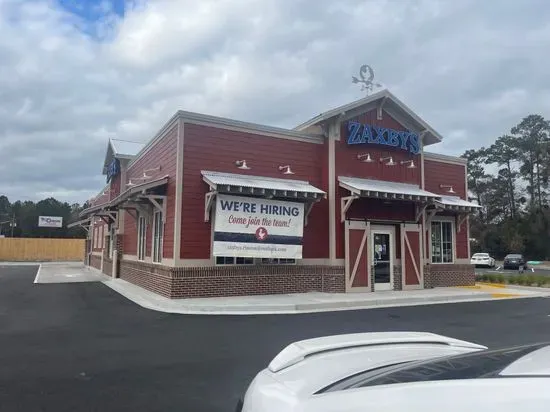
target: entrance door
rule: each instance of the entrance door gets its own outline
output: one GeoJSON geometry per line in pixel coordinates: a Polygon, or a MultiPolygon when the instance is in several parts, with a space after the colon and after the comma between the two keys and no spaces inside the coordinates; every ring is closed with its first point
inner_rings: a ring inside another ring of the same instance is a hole
{"type": "Polygon", "coordinates": [[[393,231],[391,230],[372,229],[372,262],[374,285],[374,291],[387,290],[393,290],[393,284],[393,231]]]}

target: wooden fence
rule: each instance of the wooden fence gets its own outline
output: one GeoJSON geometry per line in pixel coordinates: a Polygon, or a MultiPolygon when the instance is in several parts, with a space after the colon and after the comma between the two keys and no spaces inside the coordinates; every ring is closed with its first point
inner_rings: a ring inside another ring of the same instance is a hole
{"type": "Polygon", "coordinates": [[[0,261],[83,261],[85,250],[85,239],[71,239],[39,238],[0,238],[0,261]]]}

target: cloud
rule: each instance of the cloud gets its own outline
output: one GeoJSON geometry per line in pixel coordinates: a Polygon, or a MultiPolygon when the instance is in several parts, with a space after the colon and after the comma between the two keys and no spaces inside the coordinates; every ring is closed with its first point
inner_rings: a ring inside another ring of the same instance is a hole
{"type": "Polygon", "coordinates": [[[334,1],[278,0],[167,0],[136,1],[0,0],[0,173],[0,191],[13,199],[39,198],[49,193],[68,201],[82,202],[104,186],[104,178],[100,173],[108,136],[147,142],[176,110],[183,109],[290,128],[325,110],[362,97],[362,92],[349,81],[360,65],[366,62],[374,66],[377,78],[444,136],[445,141],[430,150],[457,155],[468,149],[487,145],[531,112],[548,116],[550,108],[550,80],[546,73],[547,50],[550,46],[550,7],[545,0],[479,2],[472,0],[423,0],[414,2],[349,0],[334,1]]]}

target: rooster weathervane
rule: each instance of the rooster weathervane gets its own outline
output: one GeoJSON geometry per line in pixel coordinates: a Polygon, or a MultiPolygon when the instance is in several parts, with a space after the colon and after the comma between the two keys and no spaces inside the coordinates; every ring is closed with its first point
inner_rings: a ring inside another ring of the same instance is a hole
{"type": "Polygon", "coordinates": [[[356,84],[361,83],[362,84],[361,91],[367,91],[367,94],[372,91],[374,87],[382,87],[382,85],[378,83],[374,83],[374,71],[370,65],[365,64],[360,67],[359,72],[359,78],[355,76],[352,76],[352,83],[356,84]]]}

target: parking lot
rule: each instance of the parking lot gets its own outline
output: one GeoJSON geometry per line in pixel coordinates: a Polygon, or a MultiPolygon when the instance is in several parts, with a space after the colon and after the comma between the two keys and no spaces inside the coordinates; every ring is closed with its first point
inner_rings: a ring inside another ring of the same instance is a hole
{"type": "Polygon", "coordinates": [[[550,340],[550,300],[545,298],[451,304],[293,315],[229,316],[197,316],[166,314],[141,308],[99,282],[55,284],[33,284],[37,267],[29,266],[21,267],[0,267],[0,339],[2,346],[0,353],[0,411],[212,411],[232,411],[238,398],[250,380],[279,350],[292,341],[321,335],[367,331],[402,330],[425,330],[474,341],[494,347],[550,340]]]}

